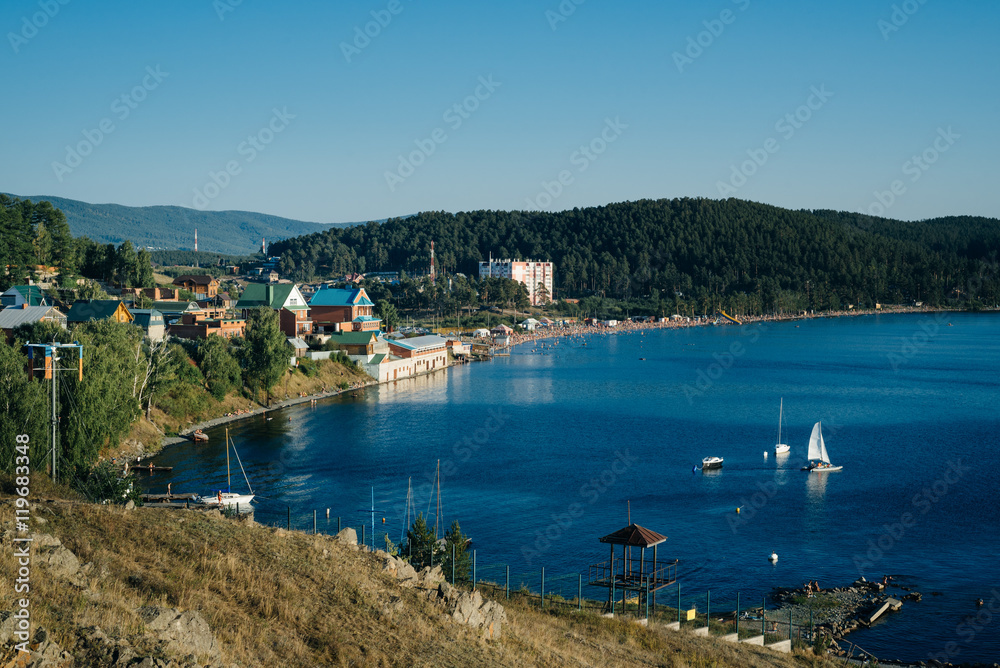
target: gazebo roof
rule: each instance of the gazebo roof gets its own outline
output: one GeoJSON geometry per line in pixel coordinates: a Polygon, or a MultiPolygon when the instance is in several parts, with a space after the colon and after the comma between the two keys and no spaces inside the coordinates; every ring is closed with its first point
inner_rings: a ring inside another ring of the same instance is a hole
{"type": "Polygon", "coordinates": [[[606,536],[599,538],[600,542],[618,545],[635,546],[645,548],[654,546],[665,541],[668,537],[635,524],[630,525],[606,536]]]}

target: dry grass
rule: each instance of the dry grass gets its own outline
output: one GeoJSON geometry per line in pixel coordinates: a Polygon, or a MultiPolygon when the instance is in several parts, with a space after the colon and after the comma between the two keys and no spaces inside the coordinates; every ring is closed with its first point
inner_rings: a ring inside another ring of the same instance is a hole
{"type": "MultiPolygon", "coordinates": [[[[83,562],[93,563],[87,592],[36,572],[32,578],[33,623],[45,626],[64,647],[73,647],[81,629],[96,625],[110,635],[129,639],[135,647],[148,652],[154,647],[133,610],[142,604],[200,610],[222,646],[225,660],[245,666],[395,665],[474,666],[829,666],[811,657],[780,656],[765,650],[728,644],[587,614],[539,610],[519,601],[505,602],[509,620],[502,640],[488,643],[448,619],[414,590],[403,589],[381,573],[371,556],[342,547],[326,537],[272,529],[190,511],[139,509],[133,511],[60,501],[35,503],[32,516],[47,520],[34,529],[56,535],[83,562]]],[[[15,572],[10,549],[0,552],[0,569],[7,574],[15,572]]],[[[0,578],[0,598],[13,600],[12,577],[0,578]]],[[[14,511],[8,499],[0,508],[0,520],[8,528],[14,511]]],[[[59,490],[46,489],[43,498],[59,490]]]]}

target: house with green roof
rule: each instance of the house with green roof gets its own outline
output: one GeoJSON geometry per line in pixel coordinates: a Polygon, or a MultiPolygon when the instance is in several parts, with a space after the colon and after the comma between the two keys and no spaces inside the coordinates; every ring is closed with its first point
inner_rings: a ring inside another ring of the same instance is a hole
{"type": "Polygon", "coordinates": [[[134,319],[133,315],[121,300],[76,300],[66,315],[68,324],[108,319],[123,322],[132,323],[134,319]]]}
{"type": "Polygon", "coordinates": [[[324,285],[313,294],[309,302],[312,313],[312,319],[317,332],[376,331],[380,330],[381,320],[373,315],[374,305],[363,288],[347,289],[329,288],[324,285]]]}
{"type": "Polygon", "coordinates": [[[52,306],[51,300],[44,294],[38,286],[34,285],[17,285],[11,287],[0,296],[0,303],[1,307],[18,306],[25,304],[32,306],[52,306]]]}
{"type": "Polygon", "coordinates": [[[313,323],[310,306],[298,287],[293,284],[268,284],[252,283],[247,285],[235,307],[246,319],[251,309],[261,307],[268,307],[278,312],[280,329],[288,337],[299,337],[313,334],[313,323]]]}

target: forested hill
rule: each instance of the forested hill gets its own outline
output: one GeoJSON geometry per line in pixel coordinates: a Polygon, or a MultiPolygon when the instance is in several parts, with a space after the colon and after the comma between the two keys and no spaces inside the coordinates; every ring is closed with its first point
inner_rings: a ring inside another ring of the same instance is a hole
{"type": "Polygon", "coordinates": [[[198,228],[198,248],[202,251],[242,255],[259,251],[262,237],[269,243],[275,240],[298,236],[346,224],[311,223],[258,213],[235,211],[206,211],[176,206],[129,207],[116,204],[93,204],[65,198],[44,196],[14,196],[33,201],[48,201],[64,213],[74,237],[86,237],[103,244],[111,243],[117,245],[128,239],[136,248],[147,247],[170,250],[194,248],[194,229],[198,228]]]}
{"type": "Polygon", "coordinates": [[[556,296],[601,295],[622,298],[652,295],[691,300],[706,311],[723,304],[744,313],[796,308],[840,308],[848,304],[901,303],[917,300],[940,305],[955,295],[991,306],[1000,300],[996,263],[998,222],[994,219],[948,218],[910,223],[828,211],[796,211],[735,199],[643,200],[554,213],[512,211],[428,212],[407,218],[321,232],[276,243],[271,250],[282,255],[281,270],[299,280],[338,275],[353,271],[403,270],[413,273],[427,272],[430,241],[435,241],[437,271],[456,271],[476,276],[477,262],[490,256],[553,260],[556,264],[556,296]]]}

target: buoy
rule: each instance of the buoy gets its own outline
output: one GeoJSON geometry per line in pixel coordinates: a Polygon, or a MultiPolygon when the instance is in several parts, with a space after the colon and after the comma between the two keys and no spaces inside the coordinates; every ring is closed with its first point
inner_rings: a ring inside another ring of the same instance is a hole
{"type": "Polygon", "coordinates": [[[768,453],[769,452],[765,451],[763,453],[764,458],[767,459],[768,457],[768,453]]]}
{"type": "Polygon", "coordinates": [[[769,558],[769,560],[773,563],[777,561],[778,559],[778,555],[774,552],[773,551],[769,558]]]}
{"type": "Polygon", "coordinates": [[[736,513],[739,514],[741,513],[741,507],[737,507],[736,509],[736,513]]]}

